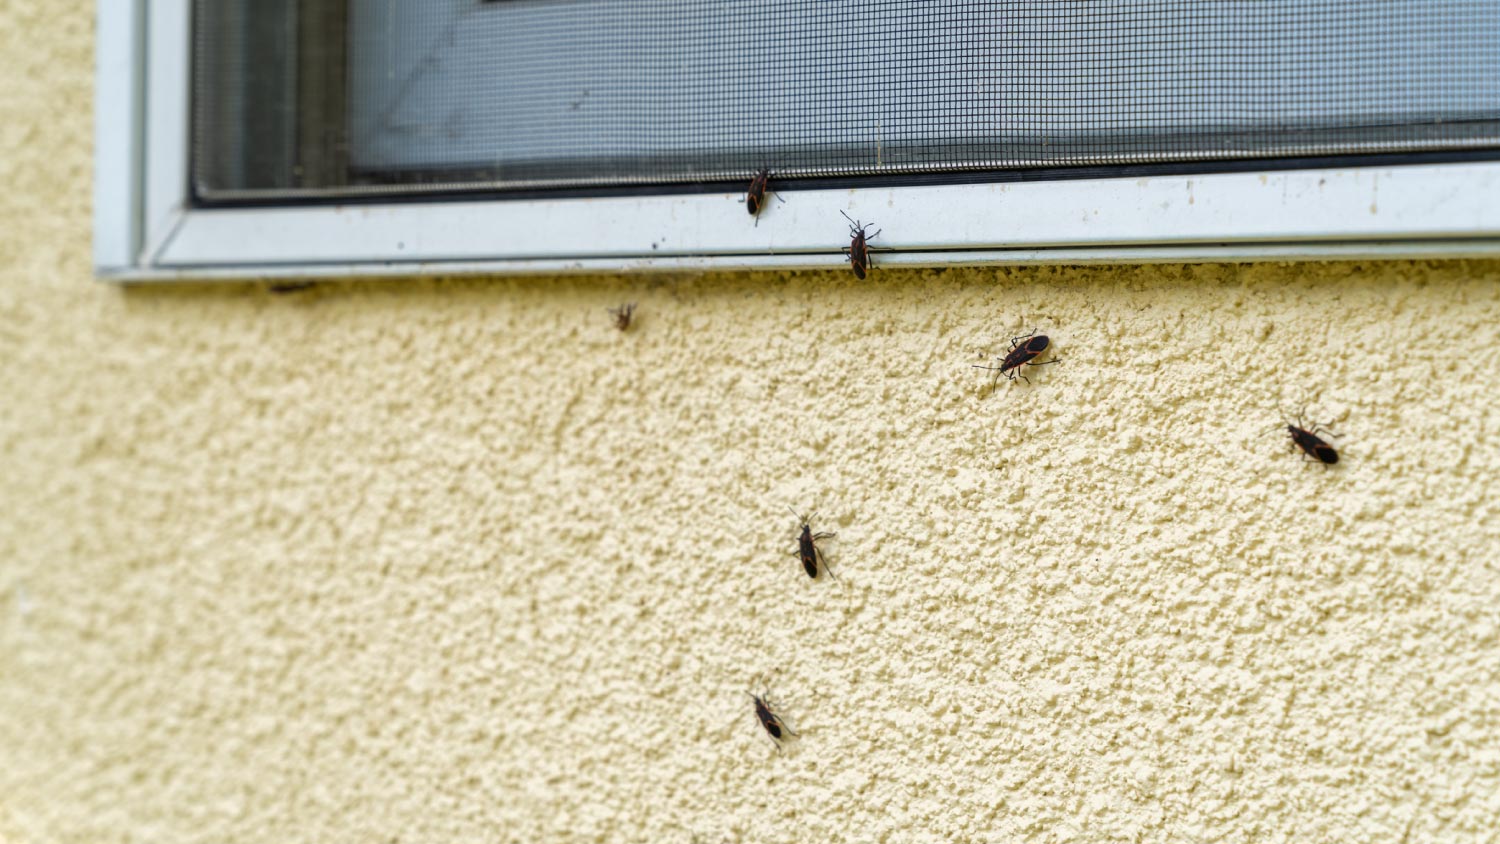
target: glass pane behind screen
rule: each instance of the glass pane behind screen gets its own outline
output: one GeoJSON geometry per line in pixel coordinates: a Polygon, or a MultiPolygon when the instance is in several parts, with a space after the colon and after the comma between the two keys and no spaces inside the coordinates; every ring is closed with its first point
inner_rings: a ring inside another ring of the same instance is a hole
{"type": "Polygon", "coordinates": [[[468,189],[497,190],[741,180],[764,166],[784,177],[955,171],[1500,147],[1500,5],[1489,0],[1385,2],[1317,0],[998,0],[994,3],[885,0],[629,0],[199,0],[196,89],[195,175],[199,195],[211,199],[468,189]],[[295,42],[299,49],[245,46],[255,38],[295,42]],[[249,147],[265,164],[237,167],[249,147]],[[285,127],[288,100],[294,101],[297,127],[285,127]],[[240,120],[259,132],[214,123],[240,120]],[[281,138],[292,150],[267,149],[281,138]]]}

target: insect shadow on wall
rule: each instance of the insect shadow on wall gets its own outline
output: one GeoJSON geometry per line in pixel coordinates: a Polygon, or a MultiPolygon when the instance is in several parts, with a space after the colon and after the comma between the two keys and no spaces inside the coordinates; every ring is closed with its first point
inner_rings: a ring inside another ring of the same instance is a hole
{"type": "Polygon", "coordinates": [[[272,282],[267,285],[268,292],[275,294],[285,294],[303,291],[313,288],[316,283],[311,281],[303,281],[295,282],[272,282]]]}
{"type": "Polygon", "coordinates": [[[809,578],[817,579],[820,563],[823,570],[836,580],[836,576],[827,563],[825,555],[817,543],[822,540],[837,537],[835,532],[813,532],[810,521],[818,516],[815,510],[809,517],[798,514],[796,510],[788,506],[788,508],[799,521],[799,531],[797,537],[797,549],[791,553],[799,557],[809,578]]]}
{"type": "Polygon", "coordinates": [[[617,307],[606,309],[611,316],[615,328],[621,331],[626,331],[631,327],[634,313],[636,308],[636,303],[632,302],[623,304],[617,307]]]}
{"type": "Polygon", "coordinates": [[[1292,450],[1301,450],[1304,462],[1320,462],[1326,467],[1339,463],[1340,457],[1336,449],[1321,437],[1325,436],[1337,438],[1341,435],[1315,424],[1309,428],[1303,420],[1306,413],[1305,408],[1302,413],[1287,422],[1279,423],[1274,430],[1285,430],[1289,438],[1292,450]]]}
{"type": "Polygon", "coordinates": [[[1013,381],[1018,378],[1030,384],[1030,379],[1020,371],[1022,367],[1047,365],[1060,362],[1060,358],[1035,363],[1034,359],[1047,351],[1052,344],[1048,335],[1039,335],[1034,328],[1030,333],[1012,338],[1009,351],[999,362],[999,366],[981,365],[974,365],[973,368],[995,372],[991,384],[991,390],[998,386],[998,380],[1002,375],[1008,380],[1013,381]]]}

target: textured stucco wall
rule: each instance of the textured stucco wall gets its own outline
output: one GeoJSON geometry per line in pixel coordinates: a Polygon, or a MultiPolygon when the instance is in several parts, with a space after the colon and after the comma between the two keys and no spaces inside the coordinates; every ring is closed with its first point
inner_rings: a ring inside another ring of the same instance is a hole
{"type": "Polygon", "coordinates": [[[1500,454],[1500,265],[1488,263],[1284,265],[888,273],[861,284],[842,274],[355,283],[278,296],[253,285],[121,289],[89,280],[90,8],[13,0],[0,4],[0,177],[0,752],[0,841],[18,842],[774,841],[1496,841],[1500,815],[1500,454]],[[969,365],[1033,324],[1051,333],[1065,362],[993,391],[969,365]],[[1301,463],[1268,428],[1302,406],[1344,434],[1336,470],[1301,463]],[[791,556],[791,506],[821,509],[839,581],[809,581],[791,556]],[[745,691],[769,687],[802,737],[777,754],[754,722],[745,691]],[[638,329],[614,333],[603,308],[639,301],[638,329]]]}

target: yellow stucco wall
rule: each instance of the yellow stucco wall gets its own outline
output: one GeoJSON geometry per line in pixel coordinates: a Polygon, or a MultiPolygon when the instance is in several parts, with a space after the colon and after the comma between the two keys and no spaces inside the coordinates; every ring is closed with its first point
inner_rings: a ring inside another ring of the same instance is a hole
{"type": "Polygon", "coordinates": [[[0,2],[0,177],[0,829],[3,842],[806,841],[1496,841],[1500,818],[1500,284],[1500,264],[1465,262],[889,272],[863,283],[835,274],[348,283],[277,296],[256,285],[120,288],[89,279],[91,8],[76,3],[0,2]],[[992,391],[972,365],[1033,324],[1054,335],[1063,363],[992,391]],[[1337,469],[1301,463],[1271,426],[1302,406],[1343,434],[1337,469]],[[839,581],[810,581],[792,556],[790,506],[821,511],[839,581]],[[746,691],[769,688],[800,737],[778,754],[753,720],[746,691]],[[638,301],[639,326],[623,336],[607,327],[606,305],[638,301]]]}

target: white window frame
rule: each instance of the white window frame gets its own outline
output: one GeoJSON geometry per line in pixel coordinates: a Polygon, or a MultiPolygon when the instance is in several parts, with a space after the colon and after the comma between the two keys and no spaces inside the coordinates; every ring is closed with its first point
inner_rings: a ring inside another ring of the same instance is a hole
{"type": "Polygon", "coordinates": [[[671,270],[834,268],[843,264],[848,228],[839,212],[874,224],[877,267],[994,264],[1061,264],[1500,256],[1500,162],[1296,170],[939,186],[790,191],[752,226],[740,193],[568,199],[375,203],[269,208],[193,208],[189,190],[189,0],[110,0],[97,4],[95,267],[99,277],[118,280],[671,270]]]}

